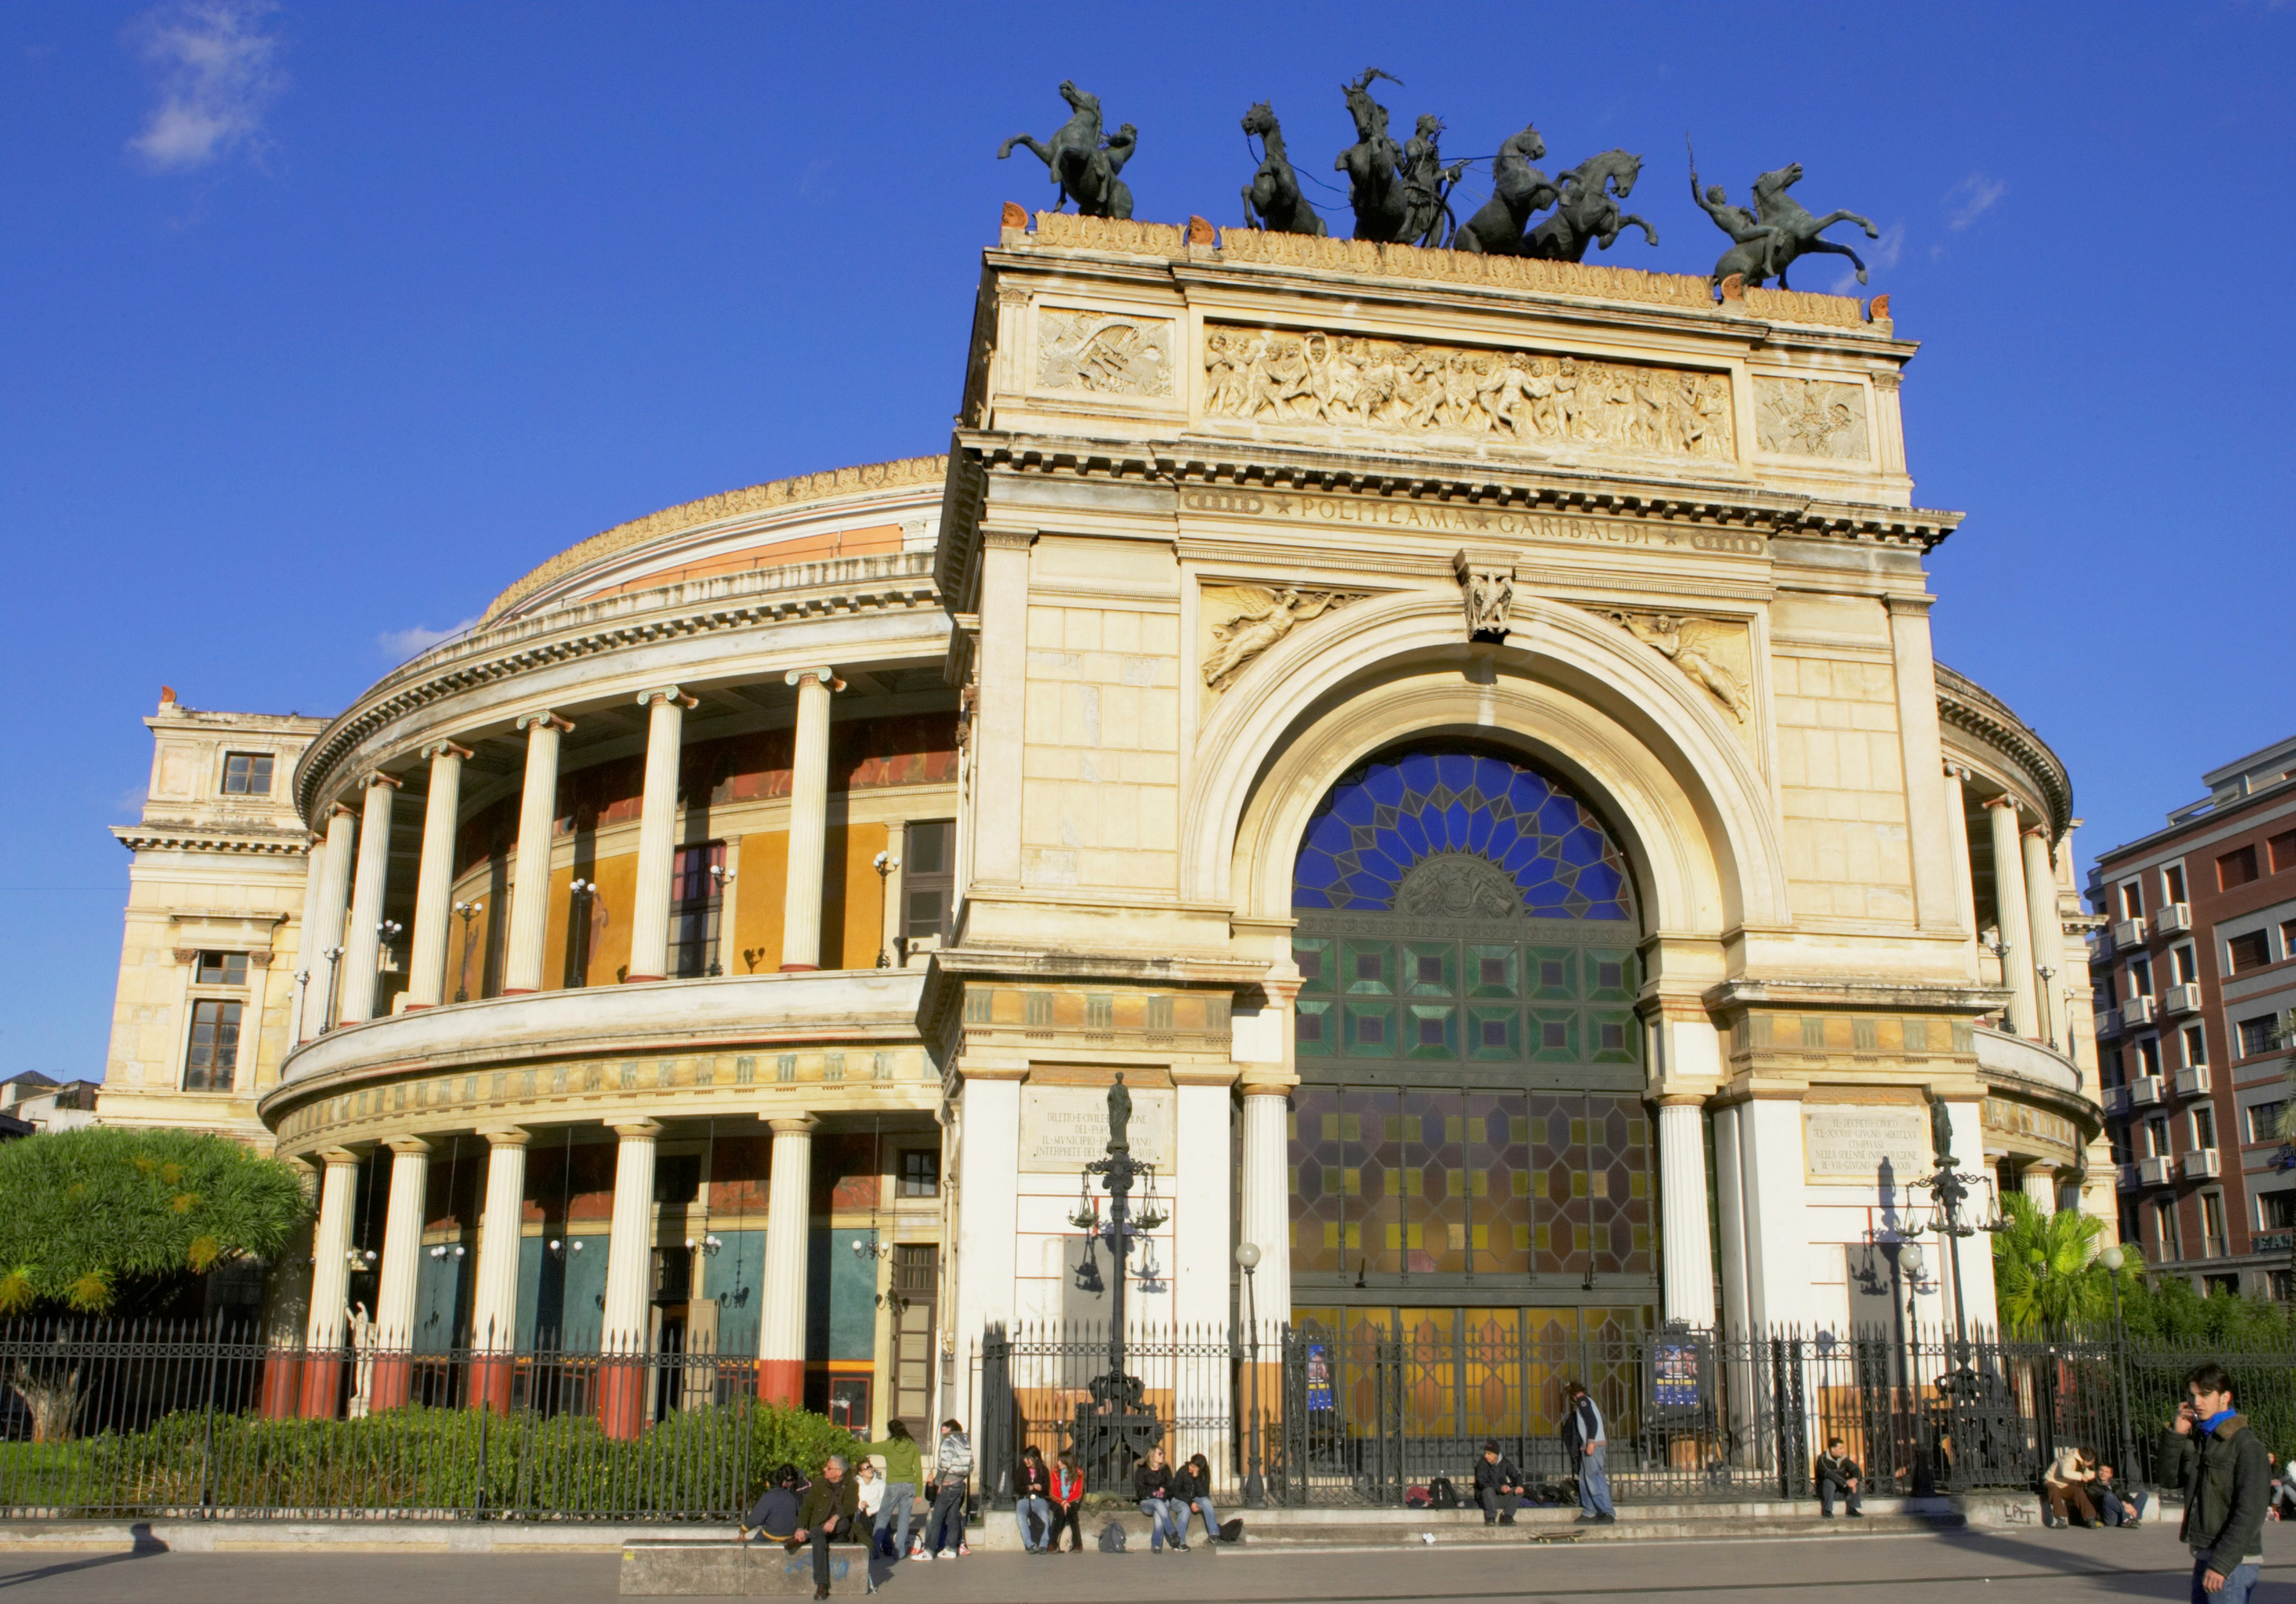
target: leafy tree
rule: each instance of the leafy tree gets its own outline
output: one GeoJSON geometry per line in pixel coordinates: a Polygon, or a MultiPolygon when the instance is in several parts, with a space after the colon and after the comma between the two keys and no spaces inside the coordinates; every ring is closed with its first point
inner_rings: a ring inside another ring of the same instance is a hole
{"type": "MultiPolygon", "coordinates": [[[[1992,1237],[1997,1312],[2005,1333],[2015,1337],[2051,1337],[2078,1327],[2101,1328],[2112,1319],[2113,1272],[2096,1259],[2104,1222],[2073,1209],[2044,1213],[2030,1197],[2012,1193],[2004,1199],[2008,1224],[1992,1237]]],[[[2126,1247],[2127,1259],[2120,1272],[2124,1300],[2141,1281],[2141,1259],[2126,1247]]]]}
{"type": "Polygon", "coordinates": [[[2224,1353],[2284,1352],[2296,1342],[2296,1322],[2284,1305],[2219,1289],[2203,1297],[2183,1276],[2167,1276],[2124,1287],[2122,1315],[2129,1337],[2138,1342],[2203,1347],[2224,1353]]]}
{"type": "Polygon", "coordinates": [[[296,1171],[226,1138],[191,1131],[98,1127],[33,1136],[0,1145],[0,1313],[19,1314],[48,1304],[91,1313],[127,1312],[160,1299],[189,1276],[241,1256],[274,1254],[309,1212],[296,1171]]]}

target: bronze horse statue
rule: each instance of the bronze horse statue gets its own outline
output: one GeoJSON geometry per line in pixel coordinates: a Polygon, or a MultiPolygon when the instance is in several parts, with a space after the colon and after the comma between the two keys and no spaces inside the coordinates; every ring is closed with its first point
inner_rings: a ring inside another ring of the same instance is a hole
{"type": "Polygon", "coordinates": [[[1327,236],[1326,224],[1304,198],[1295,171],[1289,161],[1279,125],[1268,101],[1253,104],[1242,119],[1242,128],[1248,139],[1255,135],[1262,139],[1265,155],[1250,183],[1242,191],[1246,225],[1264,231],[1327,236]]]}
{"type": "Polygon", "coordinates": [[[1389,111],[1372,99],[1367,89],[1375,78],[1401,83],[1380,69],[1371,68],[1342,90],[1357,134],[1357,143],[1339,154],[1333,167],[1349,177],[1350,204],[1356,217],[1355,239],[1427,244],[1439,243],[1447,210],[1444,196],[1466,163],[1444,168],[1435,142],[1443,127],[1439,118],[1423,117],[1408,146],[1399,146],[1389,133],[1389,111]]]}
{"type": "Polygon", "coordinates": [[[1629,196],[1639,173],[1640,157],[1618,148],[1593,157],[1559,176],[1559,201],[1554,212],[1529,234],[1525,254],[1549,259],[1582,261],[1590,243],[1608,251],[1627,226],[1640,227],[1651,246],[1659,244],[1658,234],[1644,218],[1620,210],[1617,202],[1629,196]]]}
{"type": "Polygon", "coordinates": [[[1751,224],[1743,209],[1726,205],[1726,191],[1718,185],[1701,194],[1693,168],[1693,196],[1734,243],[1717,262],[1710,279],[1715,284],[1735,274],[1750,287],[1759,287],[1774,275],[1781,289],[1787,288],[1786,269],[1802,254],[1839,254],[1852,261],[1859,284],[1867,283],[1866,267],[1852,248],[1818,237],[1822,230],[1843,220],[1859,224],[1868,238],[1879,238],[1879,231],[1869,218],[1841,209],[1819,218],[1813,215],[1785,192],[1804,176],[1800,163],[1763,174],[1753,184],[1755,211],[1751,224]]]}
{"type": "Polygon", "coordinates": [[[1527,231],[1531,215],[1555,203],[1561,193],[1533,163],[1546,155],[1546,144],[1535,127],[1529,126],[1503,143],[1494,160],[1494,195],[1452,234],[1451,248],[1483,254],[1519,256],[1531,254],[1527,231]]]}
{"type": "Polygon", "coordinates": [[[999,148],[998,160],[1006,160],[1016,146],[1028,149],[1046,164],[1058,192],[1055,210],[1073,198],[1082,216],[1129,219],[1133,208],[1132,193],[1118,175],[1136,147],[1136,129],[1129,123],[1122,125],[1114,136],[1103,138],[1100,101],[1065,79],[1058,87],[1074,114],[1045,144],[1025,133],[1012,136],[999,148]]]}

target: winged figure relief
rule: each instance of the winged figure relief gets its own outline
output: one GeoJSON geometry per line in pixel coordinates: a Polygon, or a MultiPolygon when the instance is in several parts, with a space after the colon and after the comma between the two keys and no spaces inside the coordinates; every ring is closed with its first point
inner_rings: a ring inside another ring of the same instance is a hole
{"type": "Polygon", "coordinates": [[[1714,656],[1714,649],[1735,635],[1730,627],[1702,619],[1664,613],[1641,614],[1616,613],[1611,616],[1637,638],[1660,652],[1709,691],[1742,723],[1746,720],[1750,690],[1743,678],[1714,656]]]}
{"type": "Polygon", "coordinates": [[[1213,690],[1222,690],[1254,659],[1286,637],[1295,627],[1349,600],[1342,593],[1246,587],[1236,590],[1242,606],[1233,618],[1213,629],[1213,644],[1203,663],[1204,682],[1213,690]]]}

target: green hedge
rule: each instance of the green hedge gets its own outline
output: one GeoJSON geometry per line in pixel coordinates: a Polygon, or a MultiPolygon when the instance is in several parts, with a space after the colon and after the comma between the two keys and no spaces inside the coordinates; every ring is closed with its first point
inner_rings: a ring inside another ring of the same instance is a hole
{"type": "Polygon", "coordinates": [[[181,1411],[142,1431],[96,1435],[67,1444],[0,1444],[0,1506],[135,1514],[209,1504],[219,1509],[291,1512],[447,1511],[552,1517],[730,1518],[750,1504],[777,1467],[790,1461],[811,1473],[831,1452],[852,1453],[857,1439],[824,1417],[775,1404],[743,1402],[676,1411],[631,1441],[610,1440],[593,1416],[491,1415],[478,1411],[413,1406],[351,1420],[281,1420],[181,1411]]]}

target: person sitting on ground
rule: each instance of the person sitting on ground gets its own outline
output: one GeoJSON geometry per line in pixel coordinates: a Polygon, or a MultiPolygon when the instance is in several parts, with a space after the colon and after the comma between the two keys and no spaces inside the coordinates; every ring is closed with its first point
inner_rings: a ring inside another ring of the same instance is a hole
{"type": "Polygon", "coordinates": [[[2296,1521],[2296,1454],[2281,1460],[2282,1475],[2272,1489],[2272,1498],[2267,1511],[2269,1518],[2296,1521]]]}
{"type": "Polygon", "coordinates": [[[886,1439],[862,1444],[862,1452],[882,1457],[883,1464],[880,1501],[871,1513],[873,1551],[891,1558],[909,1551],[914,1507],[922,1477],[922,1454],[906,1423],[897,1419],[890,1423],[886,1439]]]}
{"type": "Polygon", "coordinates": [[[1086,1489],[1086,1478],[1072,1452],[1063,1452],[1057,1458],[1052,1475],[1053,1527],[1046,1540],[1047,1551],[1058,1549],[1061,1532],[1065,1529],[1070,1536],[1070,1553],[1082,1552],[1080,1513],[1086,1489]]]}
{"type": "Polygon", "coordinates": [[[2074,1444],[2059,1449],[2043,1479],[2044,1520],[2049,1526],[2062,1523],[2091,1527],[2098,1524],[2098,1514],[2088,1490],[2095,1480],[2094,1461],[2085,1450],[2074,1444]]]}
{"type": "Polygon", "coordinates": [[[738,1528],[740,1540],[746,1542],[758,1534],[773,1542],[788,1542],[797,1529],[801,1496],[808,1484],[793,1464],[784,1464],[776,1470],[743,1525],[738,1528]]]}
{"type": "Polygon", "coordinates": [[[822,1476],[808,1490],[800,1508],[798,1529],[786,1545],[791,1551],[809,1541],[814,1551],[815,1600],[826,1600],[830,1595],[831,1574],[829,1543],[852,1536],[857,1511],[857,1487],[842,1456],[832,1455],[825,1462],[822,1476]]]}
{"type": "Polygon", "coordinates": [[[1051,1475],[1037,1445],[1029,1444],[1023,1448],[1015,1490],[1014,1515],[1025,1551],[1031,1554],[1049,1551],[1054,1526],[1051,1500],[1051,1475]]]}
{"type": "Polygon", "coordinates": [[[2138,1527],[2148,1494],[2143,1485],[2133,1477],[2126,1479],[2118,1478],[2113,1466],[2101,1462],[2096,1468],[2095,1481],[2091,1490],[2102,1519],[2105,1526],[2134,1529],[2138,1527]]]}
{"type": "Polygon", "coordinates": [[[1502,1454],[1496,1439],[1484,1442],[1472,1468],[1472,1491],[1483,1511],[1484,1524],[1514,1525],[1516,1514],[1528,1494],[1521,1475],[1510,1459],[1502,1454]]]}
{"type": "Polygon", "coordinates": [[[2185,1378],[2186,1401],[2180,1408],[2175,1432],[2194,1441],[2195,1450],[2185,1486],[2185,1513],[2179,1537],[2194,1557],[2190,1598],[2212,1599],[2218,1604],[2245,1604],[2257,1583],[2261,1563],[2261,1529],[2270,1494],[2268,1452],[2234,1406],[2232,1381],[2220,1366],[2211,1363],[2197,1367],[2185,1378]]]}
{"type": "Polygon", "coordinates": [[[1135,1470],[1133,1493],[1142,1512],[1151,1518],[1151,1552],[1161,1552],[1168,1538],[1176,1552],[1186,1550],[1184,1535],[1174,1523],[1170,1500],[1173,1474],[1167,1463],[1161,1444],[1152,1447],[1145,1460],[1135,1470]]]}
{"type": "Polygon", "coordinates": [[[1170,1485],[1170,1507],[1177,1516],[1179,1546],[1184,1547],[1192,1512],[1201,1518],[1207,1544],[1222,1542],[1220,1524],[1211,1495],[1211,1474],[1207,1458],[1199,1452],[1174,1471],[1170,1485]]]}
{"type": "Polygon", "coordinates": [[[1835,1497],[1842,1497],[1849,1517],[1862,1518],[1862,1469],[1857,1461],[1845,1455],[1842,1437],[1829,1437],[1824,1452],[1818,1456],[1814,1470],[1823,1518],[1832,1519],[1835,1497]]]}
{"type": "Polygon", "coordinates": [[[941,1422],[931,1492],[933,1501],[922,1540],[910,1557],[917,1559],[954,1559],[971,1552],[964,1538],[972,1457],[970,1441],[960,1422],[953,1418],[941,1422]]]}

